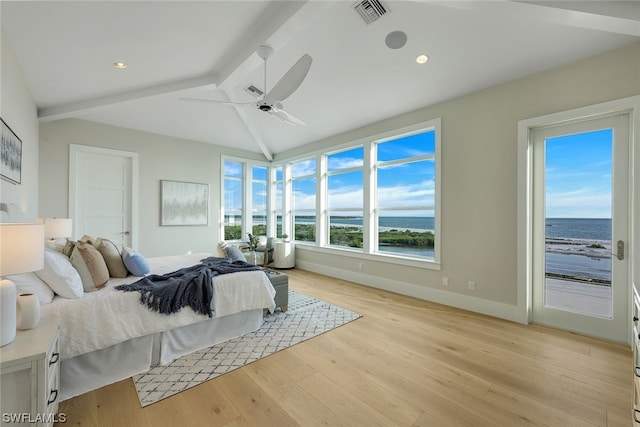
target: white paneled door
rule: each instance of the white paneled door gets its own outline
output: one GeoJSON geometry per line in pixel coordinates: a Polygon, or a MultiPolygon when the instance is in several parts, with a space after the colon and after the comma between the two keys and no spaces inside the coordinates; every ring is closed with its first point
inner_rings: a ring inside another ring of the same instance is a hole
{"type": "Polygon", "coordinates": [[[136,246],[137,188],[137,173],[138,157],[136,153],[78,145],[70,145],[69,210],[74,222],[74,238],[80,238],[84,235],[107,238],[119,246],[136,246]]]}
{"type": "Polygon", "coordinates": [[[629,281],[628,245],[629,241],[629,167],[630,151],[629,114],[614,114],[606,117],[591,118],[571,123],[562,123],[536,129],[533,133],[533,311],[534,321],[576,332],[621,342],[627,341],[629,281]]]}

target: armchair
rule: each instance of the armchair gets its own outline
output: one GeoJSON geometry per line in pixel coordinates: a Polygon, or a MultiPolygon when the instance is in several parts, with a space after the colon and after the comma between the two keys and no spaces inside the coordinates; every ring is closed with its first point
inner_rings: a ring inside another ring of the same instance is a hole
{"type": "Polygon", "coordinates": [[[273,256],[274,238],[263,236],[258,236],[258,246],[256,250],[256,265],[260,265],[266,267],[273,262],[273,256]]]}

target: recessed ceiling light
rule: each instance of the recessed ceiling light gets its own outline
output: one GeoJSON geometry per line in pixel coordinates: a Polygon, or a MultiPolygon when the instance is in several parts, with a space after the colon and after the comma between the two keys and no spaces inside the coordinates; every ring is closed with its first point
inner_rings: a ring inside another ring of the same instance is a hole
{"type": "Polygon", "coordinates": [[[421,54],[416,57],[416,62],[419,64],[425,64],[427,61],[428,63],[429,58],[426,54],[421,54]]]}
{"type": "Polygon", "coordinates": [[[114,67],[115,67],[119,69],[123,69],[127,68],[127,64],[123,62],[115,62],[113,63],[114,67]]]}

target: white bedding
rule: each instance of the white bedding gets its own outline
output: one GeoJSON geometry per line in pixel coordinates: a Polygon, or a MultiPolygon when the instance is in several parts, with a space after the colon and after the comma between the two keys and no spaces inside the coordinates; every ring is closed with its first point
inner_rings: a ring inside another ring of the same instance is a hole
{"type": "MultiPolygon", "coordinates": [[[[87,293],[80,299],[54,298],[53,302],[41,307],[42,315],[57,315],[61,320],[60,353],[63,360],[123,342],[133,338],[144,336],[207,320],[208,316],[195,313],[191,308],[185,307],[178,313],[167,315],[152,311],[140,303],[140,294],[136,292],[123,292],[113,288],[118,285],[138,281],[138,277],[130,276],[124,279],[111,279],[105,288],[95,292],[87,293]]],[[[224,274],[213,278],[213,303],[214,317],[220,317],[248,310],[266,308],[273,312],[275,291],[267,276],[261,271],[249,271],[240,273],[224,274]]],[[[163,274],[196,264],[202,259],[212,255],[204,253],[191,255],[148,258],[152,274],[163,274]]]]}

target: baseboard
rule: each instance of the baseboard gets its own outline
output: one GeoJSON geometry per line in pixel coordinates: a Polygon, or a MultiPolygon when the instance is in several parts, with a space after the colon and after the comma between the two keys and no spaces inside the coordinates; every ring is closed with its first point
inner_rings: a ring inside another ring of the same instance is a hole
{"type": "Polygon", "coordinates": [[[296,267],[305,270],[330,276],[368,286],[409,296],[445,305],[475,312],[519,323],[525,323],[522,318],[516,305],[511,305],[427,287],[404,282],[337,268],[326,265],[296,259],[296,267]]]}

